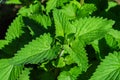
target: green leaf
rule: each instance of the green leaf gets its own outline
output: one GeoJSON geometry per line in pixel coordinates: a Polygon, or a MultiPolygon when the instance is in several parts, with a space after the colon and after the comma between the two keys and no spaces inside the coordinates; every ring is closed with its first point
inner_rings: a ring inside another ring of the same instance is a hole
{"type": "Polygon", "coordinates": [[[44,26],[44,28],[48,29],[48,26],[51,26],[51,21],[50,17],[45,15],[36,14],[34,15],[29,16],[29,18],[44,26]]]}
{"type": "Polygon", "coordinates": [[[108,1],[108,8],[105,10],[108,11],[113,7],[117,6],[118,4],[117,3],[112,1],[108,1]]]}
{"type": "Polygon", "coordinates": [[[17,53],[12,59],[11,62],[14,64],[18,64],[33,63],[37,63],[52,59],[53,58],[56,56],[56,50],[59,49],[55,47],[51,48],[52,38],[51,39],[50,34],[45,34],[43,35],[42,35],[31,42],[19,51],[17,53]]]}
{"type": "MultiPolygon", "coordinates": [[[[116,48],[117,46],[117,42],[120,49],[120,31],[112,29],[111,29],[109,33],[108,34],[112,36],[112,37],[111,41],[113,39],[114,43],[113,46],[114,44],[116,48]]],[[[111,42],[109,44],[112,42],[108,41],[111,42]]]]}
{"type": "Polygon", "coordinates": [[[46,9],[47,13],[51,11],[50,10],[54,9],[57,5],[57,1],[59,0],[49,0],[47,3],[46,9]]]}
{"type": "Polygon", "coordinates": [[[101,63],[98,67],[93,75],[90,79],[91,80],[120,80],[120,52],[113,52],[115,53],[110,53],[103,61],[102,63],[101,61],[101,63]]]}
{"type": "Polygon", "coordinates": [[[52,9],[54,9],[56,7],[62,6],[64,2],[65,3],[67,2],[71,0],[49,0],[47,3],[46,10],[48,14],[52,9]]]}
{"type": "Polygon", "coordinates": [[[30,80],[29,77],[30,79],[29,73],[30,75],[30,70],[32,69],[28,68],[25,68],[22,72],[22,74],[20,74],[18,79],[16,80],[30,80]]]}
{"type": "Polygon", "coordinates": [[[60,57],[58,61],[57,67],[64,67],[65,66],[65,62],[63,57],[60,57]]]}
{"type": "Polygon", "coordinates": [[[10,64],[8,59],[1,59],[0,62],[0,80],[16,80],[21,72],[23,67],[21,65],[17,66],[15,66],[11,64],[10,64]]]}
{"type": "Polygon", "coordinates": [[[29,12],[26,13],[33,14],[37,14],[41,13],[42,8],[41,7],[41,3],[38,1],[34,2],[36,3],[30,5],[28,9],[29,9],[29,12]]]}
{"type": "Polygon", "coordinates": [[[115,50],[115,48],[116,50],[118,46],[117,45],[117,40],[112,36],[108,34],[105,36],[105,38],[107,45],[110,45],[108,46],[115,50]]]}
{"type": "Polygon", "coordinates": [[[75,37],[77,38],[78,37],[82,39],[87,43],[88,43],[92,41],[100,39],[105,36],[106,33],[111,29],[113,24],[114,24],[114,21],[101,18],[97,17],[91,17],[87,18],[80,18],[80,19],[75,21],[73,24],[76,28],[77,31],[76,32],[75,37]]]}
{"type": "Polygon", "coordinates": [[[53,66],[58,67],[56,68],[61,68],[65,66],[65,61],[63,57],[61,57],[56,61],[54,61],[52,62],[53,66]]]}
{"type": "Polygon", "coordinates": [[[72,42],[71,47],[67,46],[69,45],[64,45],[64,49],[69,53],[74,62],[78,64],[78,66],[80,66],[82,70],[82,71],[86,71],[88,67],[88,60],[86,54],[87,56],[85,49],[84,50],[84,45],[82,41],[80,40],[76,40],[72,42]]]}
{"type": "Polygon", "coordinates": [[[59,76],[58,75],[58,80],[77,80],[77,78],[79,75],[80,73],[81,75],[81,71],[82,71],[80,67],[74,67],[69,70],[71,71],[65,71],[61,72],[59,76]]]}
{"type": "Polygon", "coordinates": [[[93,4],[85,4],[81,6],[77,11],[77,15],[76,15],[78,18],[83,17],[89,16],[91,14],[96,10],[96,6],[93,4]]]}
{"type": "Polygon", "coordinates": [[[81,5],[78,1],[74,0],[72,1],[68,4],[65,6],[63,6],[62,12],[68,17],[70,18],[68,19],[75,19],[75,18],[79,19],[79,18],[88,16],[93,13],[96,9],[96,6],[93,4],[85,4],[81,6],[81,5]]]}
{"type": "Polygon", "coordinates": [[[113,36],[114,38],[119,39],[120,39],[120,31],[112,29],[111,29],[108,34],[113,36]]]}
{"type": "Polygon", "coordinates": [[[23,19],[22,21],[22,16],[17,16],[19,17],[16,17],[9,27],[6,34],[5,39],[10,41],[14,39],[18,38],[25,32],[21,29],[24,27],[23,19]]]}
{"type": "Polygon", "coordinates": [[[0,49],[1,49],[6,45],[8,45],[9,41],[5,40],[0,40],[0,49]]]}
{"type": "Polygon", "coordinates": [[[99,43],[99,42],[100,41],[96,40],[92,42],[91,43],[93,47],[97,53],[100,53],[99,46],[98,47],[99,43]]]}
{"type": "Polygon", "coordinates": [[[82,73],[82,68],[77,66],[76,66],[72,68],[71,68],[69,72],[71,73],[69,74],[73,74],[72,75],[75,80],[77,80],[77,77],[80,76],[78,75],[82,73]]]}
{"type": "Polygon", "coordinates": [[[4,3],[9,4],[21,4],[20,0],[8,0],[4,3]]]}
{"type": "Polygon", "coordinates": [[[31,14],[28,7],[24,6],[25,7],[20,8],[17,14],[20,15],[24,16],[28,16],[31,15],[31,14]]]}
{"type": "Polygon", "coordinates": [[[18,10],[18,15],[26,16],[30,16],[34,14],[40,14],[42,11],[41,3],[37,1],[33,4],[29,5],[29,7],[23,6],[25,7],[20,8],[19,12],[18,10]]]}
{"type": "Polygon", "coordinates": [[[61,72],[59,76],[58,75],[58,80],[75,80],[69,72],[65,71],[61,72]]]}
{"type": "Polygon", "coordinates": [[[74,62],[73,58],[69,55],[68,54],[65,58],[65,63],[68,65],[73,64],[71,63],[75,63],[74,62]]]}
{"type": "Polygon", "coordinates": [[[56,31],[55,29],[56,33],[55,31],[56,35],[56,36],[60,36],[64,37],[64,26],[66,26],[65,19],[67,18],[63,17],[63,14],[59,14],[61,13],[56,10],[54,10],[53,14],[55,25],[56,31]]]}
{"type": "MultiPolygon", "coordinates": [[[[77,6],[72,4],[73,3],[69,4],[67,4],[67,5],[62,7],[64,8],[60,10],[65,14],[65,17],[66,15],[69,19],[73,19],[77,17],[76,14],[77,6]]],[[[80,4],[79,3],[79,5],[80,5],[80,4]]]]}
{"type": "Polygon", "coordinates": [[[73,33],[75,33],[76,29],[72,24],[70,24],[69,20],[61,11],[55,10],[54,9],[53,14],[55,25],[56,31],[55,29],[56,33],[55,31],[56,35],[56,37],[60,36],[64,37],[66,35],[73,33]]]}

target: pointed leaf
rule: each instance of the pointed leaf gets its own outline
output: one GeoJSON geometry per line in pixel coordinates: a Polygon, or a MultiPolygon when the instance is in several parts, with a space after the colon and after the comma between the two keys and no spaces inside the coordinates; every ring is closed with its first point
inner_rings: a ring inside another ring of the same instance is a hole
{"type": "Polygon", "coordinates": [[[30,68],[26,68],[22,71],[22,75],[21,73],[19,77],[17,80],[30,80],[29,77],[30,79],[29,73],[30,75],[30,71],[31,69],[30,68]]]}
{"type": "Polygon", "coordinates": [[[56,56],[56,50],[59,48],[55,48],[57,47],[51,49],[52,37],[51,39],[50,34],[45,34],[37,38],[31,42],[19,51],[17,53],[14,58],[10,61],[14,64],[19,64],[32,63],[36,63],[41,62],[52,59],[53,58],[56,56]]]}
{"type": "Polygon", "coordinates": [[[78,18],[83,17],[89,16],[91,14],[96,10],[97,10],[95,5],[93,4],[85,4],[81,6],[77,11],[77,16],[78,18]]]}
{"type": "Polygon", "coordinates": [[[100,53],[99,46],[99,42],[100,41],[96,40],[91,43],[94,49],[97,53],[100,53]]]}
{"type": "Polygon", "coordinates": [[[25,32],[21,29],[24,27],[23,19],[22,21],[22,16],[18,16],[18,18],[17,16],[15,20],[14,18],[14,20],[9,27],[6,34],[5,38],[6,40],[10,40],[10,41],[16,38],[18,38],[25,32]]]}
{"type": "Polygon", "coordinates": [[[71,48],[69,46],[65,45],[64,48],[70,55],[74,62],[78,64],[78,66],[80,66],[83,71],[86,71],[88,67],[88,60],[86,54],[86,52],[83,46],[85,45],[81,42],[83,41],[77,40],[76,40],[72,43],[71,48]]]}
{"type": "MultiPolygon", "coordinates": [[[[67,4],[67,5],[62,7],[64,8],[60,10],[65,14],[65,17],[66,15],[69,19],[73,19],[77,16],[76,15],[77,6],[76,6],[72,4],[67,4]]],[[[76,0],[76,2],[77,2],[77,1],[76,0]]],[[[80,5],[80,4],[79,3],[79,5],[80,5]]]]}
{"type": "Polygon", "coordinates": [[[59,76],[58,75],[58,80],[75,80],[72,76],[68,71],[65,71],[61,72],[59,76]]]}
{"type": "Polygon", "coordinates": [[[16,80],[21,72],[23,67],[21,65],[17,66],[12,65],[8,62],[10,61],[6,59],[1,59],[0,62],[0,80],[16,80]]]}
{"type": "Polygon", "coordinates": [[[6,45],[8,45],[9,41],[5,40],[0,40],[0,49],[1,49],[6,45]]]}
{"type": "Polygon", "coordinates": [[[68,65],[73,64],[71,63],[75,63],[74,62],[73,58],[69,55],[68,54],[65,58],[65,63],[68,65]]]}
{"type": "Polygon", "coordinates": [[[113,7],[117,6],[118,4],[116,2],[112,1],[108,1],[108,8],[105,10],[108,11],[113,7]]]}
{"type": "Polygon", "coordinates": [[[110,53],[103,61],[102,63],[101,61],[101,63],[96,70],[96,71],[90,79],[91,80],[120,80],[120,52],[113,52],[115,53],[110,53]]]}
{"type": "Polygon", "coordinates": [[[40,14],[42,9],[41,7],[41,3],[38,1],[37,0],[34,4],[30,4],[28,8],[28,5],[27,7],[25,6],[21,8],[20,9],[18,13],[18,14],[26,17],[27,16],[29,16],[35,14],[40,14]]]}
{"type": "Polygon", "coordinates": [[[112,29],[111,29],[109,33],[108,34],[112,35],[114,38],[119,39],[120,39],[120,31],[112,29]]]}
{"type": "Polygon", "coordinates": [[[61,11],[55,10],[53,11],[54,23],[55,21],[56,35],[57,37],[60,36],[64,37],[66,33],[66,36],[68,34],[75,33],[76,29],[73,25],[70,24],[69,20],[61,11]]]}
{"type": "Polygon", "coordinates": [[[80,67],[74,67],[69,70],[71,71],[65,71],[61,72],[59,76],[58,75],[58,80],[77,80],[77,78],[79,75],[80,73],[81,75],[81,71],[82,71],[80,67]]]}
{"type": "Polygon", "coordinates": [[[57,6],[57,1],[59,0],[49,0],[47,3],[47,4],[46,8],[47,12],[51,12],[49,11],[53,9],[57,6]]]}
{"type": "Polygon", "coordinates": [[[56,7],[62,6],[64,2],[65,3],[69,1],[71,0],[49,0],[47,3],[46,9],[48,14],[50,11],[50,10],[54,9],[56,7]]]}
{"type": "Polygon", "coordinates": [[[53,61],[52,64],[54,66],[58,68],[61,68],[65,66],[65,61],[63,57],[60,57],[57,61],[53,61]]]}
{"type": "MultiPolygon", "coordinates": [[[[120,49],[120,31],[112,29],[111,29],[109,33],[108,34],[112,36],[114,40],[114,42],[115,44],[116,42],[115,47],[117,47],[117,42],[120,49]]],[[[109,44],[112,42],[108,41],[111,42],[109,44]]]]}
{"type": "MultiPolygon", "coordinates": [[[[106,37],[105,38],[107,45],[109,45],[110,48],[115,50],[116,48],[117,50],[118,45],[117,40],[112,36],[108,34],[104,36],[106,37]]],[[[117,35],[117,34],[116,33],[116,35],[117,35]]]]}
{"type": "Polygon", "coordinates": [[[34,20],[35,21],[39,24],[43,25],[45,29],[46,28],[47,30],[48,26],[51,26],[51,20],[49,16],[36,14],[34,15],[29,16],[29,18],[34,20]]]}
{"type": "Polygon", "coordinates": [[[74,25],[77,29],[76,28],[77,32],[76,30],[76,35],[75,36],[80,38],[83,39],[84,39],[84,41],[88,43],[94,40],[99,39],[105,36],[106,33],[111,29],[113,24],[114,24],[114,21],[101,18],[97,17],[98,18],[92,17],[88,17],[90,18],[82,18],[78,20],[73,23],[74,25]]]}

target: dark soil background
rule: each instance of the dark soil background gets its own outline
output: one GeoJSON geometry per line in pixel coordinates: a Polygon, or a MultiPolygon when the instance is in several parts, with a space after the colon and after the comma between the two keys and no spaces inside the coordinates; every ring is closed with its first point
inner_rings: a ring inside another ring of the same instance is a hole
{"type": "Polygon", "coordinates": [[[19,8],[20,8],[19,5],[10,5],[0,4],[0,39],[4,39],[4,37],[8,27],[16,16],[16,14],[19,8]]]}

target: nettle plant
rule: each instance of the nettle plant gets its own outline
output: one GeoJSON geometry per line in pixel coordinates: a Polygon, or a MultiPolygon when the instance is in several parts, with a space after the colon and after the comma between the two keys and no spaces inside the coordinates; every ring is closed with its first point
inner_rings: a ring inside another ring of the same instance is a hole
{"type": "MultiPolygon", "coordinates": [[[[0,80],[120,80],[120,51],[119,53],[120,45],[120,31],[113,29],[112,26],[114,25],[115,21],[100,17],[96,17],[91,14],[98,9],[96,7],[94,4],[90,4],[82,2],[83,1],[79,2],[75,0],[49,0],[45,2],[43,1],[35,0],[20,8],[18,12],[16,17],[11,24],[8,29],[4,40],[0,40],[0,80]],[[108,51],[105,54],[104,51],[108,51]]],[[[9,0],[5,3],[21,3],[20,1],[16,0],[9,0]]]]}

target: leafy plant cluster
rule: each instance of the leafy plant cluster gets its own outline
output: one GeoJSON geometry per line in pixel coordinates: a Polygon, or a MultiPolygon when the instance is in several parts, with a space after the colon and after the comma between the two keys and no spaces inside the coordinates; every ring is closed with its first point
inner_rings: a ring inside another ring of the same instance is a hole
{"type": "Polygon", "coordinates": [[[22,4],[23,6],[18,12],[16,17],[11,24],[8,29],[4,40],[0,40],[0,80],[120,80],[120,35],[118,19],[120,20],[120,18],[115,15],[114,10],[114,6],[118,6],[117,3],[107,1],[108,5],[105,4],[102,8],[97,4],[101,2],[99,1],[95,2],[95,0],[84,1],[84,0],[79,1],[75,0],[47,0],[49,1],[43,0],[31,0],[30,2],[26,0],[8,0],[5,4],[22,4]],[[112,17],[114,14],[115,19],[112,17]],[[110,17],[109,14],[113,14],[110,17]]]}

